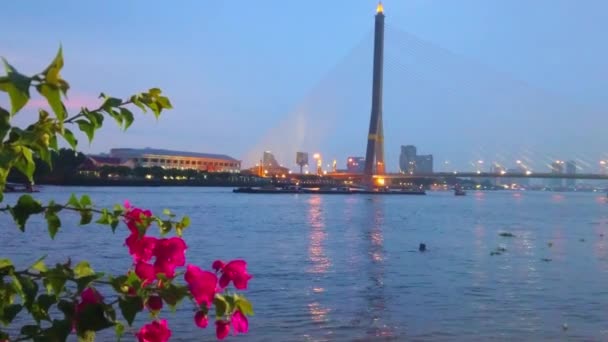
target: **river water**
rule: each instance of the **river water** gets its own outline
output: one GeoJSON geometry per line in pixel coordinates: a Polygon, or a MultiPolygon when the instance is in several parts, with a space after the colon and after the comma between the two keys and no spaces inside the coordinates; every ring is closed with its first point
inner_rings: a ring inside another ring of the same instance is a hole
{"type": "MultiPolygon", "coordinates": [[[[232,339],[248,341],[310,341],[425,340],[447,341],[504,340],[608,340],[608,203],[604,195],[595,193],[507,192],[470,192],[464,197],[456,197],[449,193],[432,192],[425,196],[320,195],[268,195],[234,194],[227,188],[87,188],[47,187],[36,197],[66,201],[70,194],[89,193],[97,206],[110,206],[128,199],[132,204],[158,213],[165,208],[191,217],[192,225],[185,233],[188,261],[208,269],[214,259],[245,258],[253,275],[247,295],[253,303],[256,315],[250,319],[250,334],[232,339]],[[418,243],[426,243],[428,252],[418,253],[418,243]],[[490,253],[499,247],[507,250],[498,256],[490,253]],[[503,232],[513,233],[514,237],[499,236],[503,232]]],[[[6,214],[1,218],[0,257],[9,256],[24,265],[46,253],[49,260],[88,259],[96,270],[121,273],[129,267],[130,259],[123,244],[126,234],[124,226],[114,234],[100,226],[78,227],[74,215],[64,218],[64,226],[52,242],[40,220],[33,220],[25,233],[20,233],[6,214]]],[[[177,313],[163,312],[173,331],[174,340],[214,340],[214,330],[199,330],[193,325],[191,304],[185,303],[177,313]]],[[[16,195],[8,194],[6,202],[14,201],[16,195]]],[[[139,325],[148,318],[142,314],[139,325]]]]}

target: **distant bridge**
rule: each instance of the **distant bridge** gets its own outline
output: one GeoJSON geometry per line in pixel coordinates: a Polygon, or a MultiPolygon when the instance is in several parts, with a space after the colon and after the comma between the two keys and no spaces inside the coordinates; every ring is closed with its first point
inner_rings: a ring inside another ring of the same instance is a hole
{"type": "MultiPolygon", "coordinates": [[[[504,179],[515,178],[544,179],[568,179],[591,180],[608,180],[608,175],[604,174],[600,174],[578,173],[580,174],[535,173],[531,172],[527,173],[500,173],[478,172],[435,172],[433,173],[425,173],[411,174],[393,173],[382,175],[374,175],[373,178],[394,179],[417,179],[430,178],[434,179],[443,178],[506,178],[504,179]]],[[[365,175],[354,173],[328,173],[327,177],[338,179],[356,179],[361,178],[365,175]]]]}

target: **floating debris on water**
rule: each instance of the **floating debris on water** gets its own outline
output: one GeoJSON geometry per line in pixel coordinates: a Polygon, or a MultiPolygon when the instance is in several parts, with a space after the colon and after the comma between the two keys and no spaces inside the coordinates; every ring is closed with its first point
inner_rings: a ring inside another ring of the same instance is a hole
{"type": "Polygon", "coordinates": [[[505,249],[507,248],[502,247],[498,247],[493,251],[491,251],[490,255],[492,256],[496,255],[500,255],[508,250],[505,249]]]}
{"type": "Polygon", "coordinates": [[[553,260],[549,258],[542,258],[541,260],[545,262],[549,262],[553,260]]]}
{"type": "Polygon", "coordinates": [[[553,245],[553,243],[551,242],[549,242],[547,243],[548,247],[552,247],[553,245]]]}
{"type": "Polygon", "coordinates": [[[585,242],[585,240],[586,239],[582,238],[578,240],[581,242],[585,242]]]}
{"type": "Polygon", "coordinates": [[[419,246],[419,251],[421,252],[425,252],[426,250],[426,244],[422,243],[420,243],[419,246]]]}
{"type": "Polygon", "coordinates": [[[562,329],[565,330],[563,331],[568,330],[568,324],[566,323],[565,322],[562,326],[562,329]]]}
{"type": "Polygon", "coordinates": [[[499,236],[504,237],[515,237],[515,235],[509,232],[503,232],[499,234],[499,236]]]}

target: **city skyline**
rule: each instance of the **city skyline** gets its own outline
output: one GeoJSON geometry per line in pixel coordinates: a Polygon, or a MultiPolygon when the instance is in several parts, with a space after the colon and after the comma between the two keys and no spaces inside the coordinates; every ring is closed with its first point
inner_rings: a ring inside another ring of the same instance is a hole
{"type": "MultiPolygon", "coordinates": [[[[139,119],[128,136],[116,130],[100,133],[100,143],[86,152],[101,152],[117,146],[156,147],[233,155],[249,166],[247,157],[275,147],[263,144],[268,135],[280,142],[283,138],[272,131],[301,107],[304,123],[289,128],[304,137],[297,147],[277,153],[277,158],[291,161],[296,150],[318,151],[334,160],[363,154],[369,104],[369,86],[372,72],[370,35],[376,2],[315,1],[299,4],[268,1],[263,4],[187,3],[182,6],[139,6],[110,1],[106,6],[87,6],[69,0],[56,7],[43,3],[34,7],[12,2],[5,6],[13,15],[0,25],[24,27],[10,37],[0,37],[0,54],[27,73],[42,66],[62,43],[69,66],[64,73],[72,82],[69,107],[98,104],[96,95],[80,75],[84,73],[109,94],[121,96],[141,90],[142,85],[157,84],[172,98],[176,111],[154,123],[139,119]],[[115,43],[119,37],[136,36],[140,32],[149,32],[167,47],[160,51],[137,41],[115,43]],[[326,98],[312,95],[313,104],[307,102],[307,94],[329,89],[326,98]],[[251,30],[237,30],[229,25],[238,21],[251,30]],[[83,16],[92,22],[104,22],[104,26],[83,25],[83,16]],[[90,54],[94,46],[101,48],[104,54],[90,54]],[[276,30],[274,20],[280,20],[282,30],[276,30]],[[268,42],[279,38],[280,48],[268,42]],[[57,27],[51,32],[40,29],[46,26],[57,27]]],[[[387,16],[387,62],[384,118],[388,172],[398,170],[398,146],[405,141],[422,146],[434,155],[438,170],[448,161],[456,169],[470,168],[476,160],[508,164],[521,159],[541,170],[556,159],[575,160],[580,168],[599,169],[599,160],[607,160],[606,139],[600,128],[606,103],[600,94],[608,82],[601,71],[606,69],[606,49],[598,44],[604,23],[596,15],[608,7],[600,2],[575,7],[566,1],[513,2],[508,4],[490,4],[479,1],[456,5],[431,1],[383,2],[387,16]],[[488,102],[465,103],[460,100],[469,93],[454,86],[473,82],[469,92],[476,94],[489,76],[493,85],[506,87],[510,97],[502,98],[487,92],[488,102]],[[401,63],[409,57],[418,57],[423,83],[400,70],[394,59],[401,63]],[[465,78],[445,66],[455,59],[457,65],[476,66],[474,79],[465,78]],[[397,39],[407,40],[406,47],[417,47],[416,54],[399,53],[397,39]],[[435,84],[430,65],[449,71],[435,84]],[[548,103],[540,107],[536,102],[525,101],[533,95],[548,103]],[[506,74],[500,77],[482,68],[482,64],[506,74]],[[442,85],[457,93],[453,96],[439,91],[442,85]],[[514,25],[509,13],[518,13],[518,25],[514,25]],[[515,81],[523,81],[527,86],[518,89],[515,81]],[[593,54],[578,53],[592,48],[593,54]],[[548,94],[565,95],[561,100],[548,94]],[[566,102],[568,111],[559,110],[566,102]],[[455,58],[462,55],[466,63],[455,58]],[[432,101],[446,104],[433,106],[432,101]]],[[[33,115],[33,106],[25,114],[33,115]]],[[[26,121],[27,115],[15,119],[26,121]]]]}

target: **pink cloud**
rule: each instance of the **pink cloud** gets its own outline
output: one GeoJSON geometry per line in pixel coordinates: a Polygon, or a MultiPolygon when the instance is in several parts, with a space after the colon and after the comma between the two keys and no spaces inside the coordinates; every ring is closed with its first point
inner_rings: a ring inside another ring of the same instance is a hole
{"type": "MultiPolygon", "coordinates": [[[[69,98],[64,100],[64,104],[67,109],[78,110],[84,107],[91,109],[97,109],[101,104],[103,100],[94,96],[86,94],[79,94],[69,93],[69,98]]],[[[37,108],[51,109],[47,102],[44,98],[38,96],[33,98],[27,103],[26,108],[39,109],[37,108]]]]}

